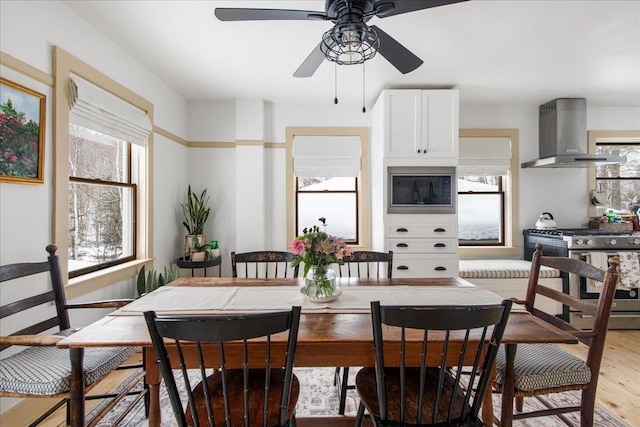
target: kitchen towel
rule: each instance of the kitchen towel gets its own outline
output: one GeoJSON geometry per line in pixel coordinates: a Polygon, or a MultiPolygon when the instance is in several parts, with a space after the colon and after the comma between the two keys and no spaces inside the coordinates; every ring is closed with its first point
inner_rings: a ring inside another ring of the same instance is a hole
{"type": "Polygon", "coordinates": [[[618,288],[625,289],[637,288],[640,287],[640,267],[639,252],[619,252],[618,257],[620,261],[618,288]]]}
{"type": "MultiPolygon", "coordinates": [[[[608,267],[608,254],[605,252],[589,252],[587,256],[587,261],[592,265],[602,270],[606,270],[608,267]]],[[[602,290],[603,283],[592,279],[587,279],[586,288],[587,286],[587,292],[594,293],[600,293],[602,290]]]]}

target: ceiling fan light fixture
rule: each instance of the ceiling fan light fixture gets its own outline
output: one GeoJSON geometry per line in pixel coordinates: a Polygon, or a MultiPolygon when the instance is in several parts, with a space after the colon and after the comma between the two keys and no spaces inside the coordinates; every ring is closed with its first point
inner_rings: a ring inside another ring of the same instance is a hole
{"type": "Polygon", "coordinates": [[[327,60],[334,62],[340,65],[351,65],[360,64],[374,57],[379,49],[380,41],[377,32],[365,24],[355,24],[352,23],[344,25],[337,25],[323,34],[322,41],[319,47],[327,60]]]}

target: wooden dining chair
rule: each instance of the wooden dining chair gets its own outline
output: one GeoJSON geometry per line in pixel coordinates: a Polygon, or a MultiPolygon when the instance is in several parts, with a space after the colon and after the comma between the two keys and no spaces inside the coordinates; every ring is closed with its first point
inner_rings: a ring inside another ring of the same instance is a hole
{"type": "Polygon", "coordinates": [[[497,352],[509,317],[512,301],[506,299],[500,304],[441,306],[381,306],[379,301],[371,301],[371,312],[375,358],[375,367],[366,367],[360,370],[356,377],[356,388],[361,400],[356,419],[356,427],[362,424],[365,408],[376,427],[409,425],[414,426],[484,426],[478,415],[484,395],[488,387],[497,352]],[[385,337],[389,334],[400,337],[400,344],[386,350],[385,337]],[[463,382],[463,366],[467,383],[463,382]]]}
{"type": "Polygon", "coordinates": [[[273,427],[295,426],[295,408],[299,393],[299,382],[293,371],[301,307],[295,307],[288,311],[243,315],[191,316],[183,317],[161,316],[152,311],[144,312],[153,345],[176,419],[179,427],[194,426],[252,426],[273,427]],[[174,375],[174,369],[179,371],[186,395],[187,408],[185,411],[174,375]],[[284,348],[271,342],[271,336],[288,330],[288,340],[284,348]],[[227,354],[242,354],[242,367],[227,366],[227,354]]]}
{"type": "Polygon", "coordinates": [[[543,416],[556,415],[566,421],[565,413],[581,411],[581,426],[593,426],[596,390],[609,319],[618,278],[617,268],[620,262],[616,257],[609,258],[609,268],[603,271],[583,261],[567,257],[549,257],[542,254],[543,245],[538,242],[533,256],[527,291],[525,300],[516,302],[524,305],[527,311],[553,325],[569,332],[589,347],[586,360],[577,357],[565,351],[555,344],[521,344],[517,346],[514,360],[507,361],[507,355],[503,348],[498,354],[496,362],[497,372],[494,387],[503,393],[502,399],[516,399],[516,413],[501,413],[501,418],[509,423],[513,420],[543,416]],[[564,273],[577,275],[583,281],[589,279],[603,283],[597,303],[592,303],[552,289],[537,283],[541,265],[554,268],[564,273]],[[536,308],[536,301],[538,297],[550,298],[593,317],[593,327],[588,330],[579,330],[563,320],[536,308]],[[570,390],[581,390],[581,404],[576,406],[554,407],[542,395],[561,392],[570,390]],[[537,397],[548,409],[523,413],[523,398],[533,396],[537,397]],[[515,390],[508,390],[503,386],[504,372],[508,365],[513,367],[515,379],[515,390]]]}
{"type": "Polygon", "coordinates": [[[48,245],[45,250],[49,253],[48,261],[17,263],[0,267],[0,276],[2,300],[0,311],[3,327],[14,332],[0,337],[0,351],[3,355],[0,365],[0,396],[26,398],[60,398],[59,402],[29,425],[37,425],[63,405],[67,404],[67,424],[73,420],[84,420],[84,400],[70,409],[69,402],[71,390],[87,399],[111,398],[109,402],[93,419],[100,419],[127,394],[137,394],[138,398],[133,401],[124,412],[128,412],[147,392],[143,389],[133,390],[144,374],[140,364],[122,364],[137,351],[137,347],[113,347],[69,350],[56,348],[56,343],[77,330],[71,327],[69,310],[80,308],[118,308],[132,301],[127,299],[68,304],[66,300],[56,245],[48,245]],[[86,397],[85,392],[94,386],[110,371],[123,368],[140,369],[139,373],[117,394],[99,394],[86,397]],[[78,365],[82,374],[77,377],[72,375],[72,364],[78,365]]]}
{"type": "Polygon", "coordinates": [[[284,278],[288,277],[297,278],[299,271],[299,265],[292,268],[289,265],[297,258],[293,253],[281,251],[256,251],[241,253],[231,252],[231,257],[232,273],[233,277],[260,278],[284,278]]]}
{"type": "MultiPolygon", "coordinates": [[[[378,278],[391,278],[393,269],[393,251],[386,252],[364,251],[354,251],[352,255],[344,258],[344,264],[336,266],[339,277],[378,278]]],[[[339,398],[338,414],[344,415],[348,390],[355,390],[355,384],[348,382],[350,367],[336,367],[334,375],[334,386],[338,386],[339,398]]]]}

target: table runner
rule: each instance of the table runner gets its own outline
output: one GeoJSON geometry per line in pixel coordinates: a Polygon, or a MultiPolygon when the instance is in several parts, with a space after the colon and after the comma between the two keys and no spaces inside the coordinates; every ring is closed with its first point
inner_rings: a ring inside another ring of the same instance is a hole
{"type": "Polygon", "coordinates": [[[481,287],[461,287],[409,286],[397,285],[393,286],[344,286],[342,295],[334,302],[316,303],[309,300],[300,293],[300,287],[293,286],[209,287],[162,287],[112,313],[114,315],[139,315],[146,310],[153,310],[161,314],[201,314],[273,311],[290,309],[294,305],[300,305],[303,313],[365,313],[370,311],[370,301],[379,300],[382,305],[463,305],[501,303],[503,297],[481,287]]]}

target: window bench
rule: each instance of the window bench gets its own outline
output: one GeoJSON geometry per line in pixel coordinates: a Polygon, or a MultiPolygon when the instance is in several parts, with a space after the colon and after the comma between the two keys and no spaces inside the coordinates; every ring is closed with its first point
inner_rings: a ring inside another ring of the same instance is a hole
{"type": "MultiPolygon", "coordinates": [[[[459,264],[459,276],[476,285],[490,290],[505,298],[525,299],[531,263],[530,261],[517,259],[460,259],[459,264]]],[[[540,271],[539,283],[559,291],[563,291],[563,281],[558,270],[543,266],[540,271]]],[[[536,302],[536,307],[549,313],[562,314],[562,305],[541,296],[536,302]]]]}

